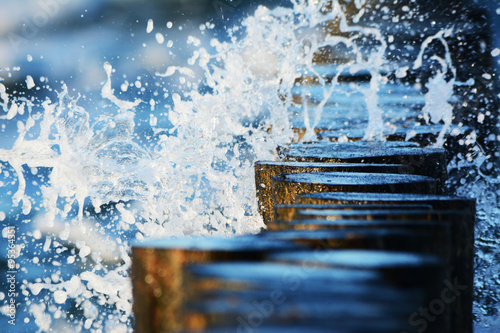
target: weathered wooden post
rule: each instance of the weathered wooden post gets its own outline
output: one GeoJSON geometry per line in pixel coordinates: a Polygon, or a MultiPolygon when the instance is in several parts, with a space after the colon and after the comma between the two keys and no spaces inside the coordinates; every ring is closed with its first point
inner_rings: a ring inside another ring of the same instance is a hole
{"type": "Polygon", "coordinates": [[[298,196],[295,201],[299,204],[330,205],[359,205],[368,209],[375,205],[428,205],[437,210],[463,210],[475,215],[476,210],[476,199],[443,195],[439,195],[403,193],[368,193],[346,192],[318,192],[316,193],[310,193],[298,196]]]}
{"type": "Polygon", "coordinates": [[[405,228],[402,223],[400,227],[384,228],[380,223],[376,229],[375,224],[370,227],[349,227],[344,225],[344,228],[330,229],[325,228],[319,229],[318,224],[314,225],[316,228],[285,229],[285,224],[281,224],[283,230],[275,230],[263,233],[263,239],[283,241],[289,241],[301,246],[306,246],[316,250],[323,249],[360,249],[394,251],[400,251],[432,254],[441,256],[444,260],[448,260],[449,250],[449,237],[447,226],[439,225],[440,226],[429,224],[429,229],[419,228],[405,228]],[[435,243],[436,235],[432,232],[437,230],[445,233],[438,238],[444,242],[440,243],[435,243]]]}
{"type": "MultiPolygon", "coordinates": [[[[437,257],[397,252],[388,253],[381,251],[355,251],[360,257],[354,261],[352,252],[337,250],[333,261],[331,251],[283,252],[281,256],[270,256],[277,263],[228,263],[196,264],[186,268],[186,283],[193,292],[193,298],[187,302],[187,312],[204,320],[207,332],[241,331],[251,329],[263,332],[288,332],[293,325],[308,332],[395,332],[412,327],[408,317],[420,307],[428,305],[428,299],[438,294],[442,263],[437,257]]],[[[443,332],[446,324],[444,313],[440,320],[430,325],[429,332],[443,332]]]]}
{"type": "MultiPolygon", "coordinates": [[[[268,230],[273,232],[282,231],[301,231],[305,230],[310,231],[348,231],[352,232],[358,229],[362,232],[368,230],[382,230],[384,231],[394,229],[400,231],[404,231],[412,235],[418,236],[413,240],[409,240],[409,244],[400,244],[390,248],[400,250],[427,253],[433,254],[442,257],[444,261],[450,264],[451,252],[451,244],[450,225],[446,223],[414,220],[416,221],[402,220],[364,219],[338,219],[334,220],[318,219],[302,219],[300,220],[282,221],[278,220],[274,223],[270,225],[268,230]],[[418,235],[426,235],[427,241],[423,243],[418,235]]],[[[384,244],[378,243],[379,248],[383,249],[384,244]]],[[[405,237],[402,237],[402,242],[406,242],[405,237]]],[[[272,236],[274,233],[266,233],[272,236]]],[[[386,250],[390,249],[388,245],[386,250]]]]}
{"type": "MultiPolygon", "coordinates": [[[[399,332],[407,330],[410,332],[415,330],[414,323],[411,319],[414,313],[418,313],[419,309],[428,308],[433,301],[441,298],[443,275],[443,264],[439,257],[412,253],[358,250],[328,250],[326,251],[315,251],[313,255],[308,251],[295,252],[272,255],[270,258],[282,263],[295,263],[307,267],[329,267],[349,269],[359,269],[365,271],[375,271],[379,272],[388,285],[396,286],[402,291],[408,288],[416,291],[421,297],[418,307],[413,306],[413,310],[406,312],[405,322],[400,323],[399,332]]],[[[427,332],[447,332],[449,321],[444,308],[440,313],[441,317],[435,317],[433,321],[427,322],[427,332]]]]}
{"type": "Polygon", "coordinates": [[[428,210],[424,209],[406,210],[366,210],[349,210],[335,209],[335,206],[318,206],[304,205],[304,210],[298,204],[293,207],[293,215],[289,211],[291,206],[276,206],[276,219],[281,221],[306,220],[340,220],[344,219],[361,220],[412,221],[428,221],[434,223],[439,222],[449,225],[450,231],[450,256],[447,261],[449,265],[448,283],[460,285],[462,289],[459,296],[451,305],[452,331],[458,331],[462,328],[472,325],[472,294],[474,270],[473,266],[475,214],[466,207],[462,210],[428,210]]]}
{"type": "Polygon", "coordinates": [[[268,241],[251,236],[241,236],[232,238],[212,237],[201,237],[177,239],[153,239],[143,242],[137,243],[132,246],[132,263],[131,274],[133,285],[135,323],[135,331],[139,333],[174,332],[202,328],[204,323],[195,316],[191,317],[184,316],[184,300],[188,291],[185,287],[185,266],[196,263],[233,262],[238,261],[263,261],[270,253],[296,248],[291,243],[268,241]]]}
{"type": "Polygon", "coordinates": [[[298,196],[309,193],[322,192],[363,192],[386,193],[409,193],[432,194],[436,193],[435,180],[432,178],[418,175],[388,174],[360,173],[323,172],[319,173],[305,173],[283,174],[272,177],[273,206],[281,204],[293,204],[298,196]]]}
{"type": "Polygon", "coordinates": [[[444,183],[447,178],[447,171],[446,150],[439,148],[419,148],[413,147],[407,142],[402,142],[398,141],[381,143],[361,141],[355,142],[338,143],[326,142],[297,143],[286,146],[278,147],[278,153],[283,160],[290,161],[315,162],[346,163],[364,163],[387,164],[404,164],[410,166],[412,174],[422,175],[435,178],[438,182],[439,191],[445,192],[444,183]]]}
{"type": "Polygon", "coordinates": [[[295,173],[340,172],[357,172],[380,173],[411,174],[411,167],[402,164],[398,165],[386,164],[352,163],[332,163],[310,162],[296,162],[274,161],[259,161],[255,163],[255,183],[260,213],[263,218],[265,225],[273,219],[273,205],[272,182],[272,177],[282,174],[295,173]]]}

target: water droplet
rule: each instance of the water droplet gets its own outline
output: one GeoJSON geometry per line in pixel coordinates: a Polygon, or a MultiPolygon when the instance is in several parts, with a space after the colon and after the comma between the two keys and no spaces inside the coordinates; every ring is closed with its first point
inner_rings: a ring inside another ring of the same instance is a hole
{"type": "Polygon", "coordinates": [[[152,32],[154,28],[154,24],[152,19],[149,19],[147,23],[147,30],[146,28],[147,33],[151,33],[152,32]]]}

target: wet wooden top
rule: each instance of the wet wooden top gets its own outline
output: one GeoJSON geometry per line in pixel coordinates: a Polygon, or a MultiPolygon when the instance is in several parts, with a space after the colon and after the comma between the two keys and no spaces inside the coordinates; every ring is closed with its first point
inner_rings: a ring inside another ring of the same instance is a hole
{"type": "Polygon", "coordinates": [[[476,199],[443,195],[442,195],[403,193],[369,193],[347,192],[319,192],[317,193],[310,193],[301,195],[301,197],[307,198],[331,200],[343,200],[356,202],[360,201],[365,202],[365,201],[382,202],[400,201],[409,202],[414,201],[418,202],[425,201],[461,201],[474,202],[476,199]]]}
{"type": "Polygon", "coordinates": [[[286,166],[287,167],[300,167],[323,168],[331,167],[334,168],[386,168],[408,168],[408,166],[403,164],[388,164],[366,163],[333,163],[311,162],[289,161],[257,161],[254,165],[286,166]]]}
{"type": "Polygon", "coordinates": [[[321,172],[319,173],[301,173],[285,174],[274,176],[273,179],[277,181],[281,181],[297,183],[313,183],[329,185],[386,185],[408,183],[433,183],[435,182],[434,178],[419,175],[397,174],[365,173],[354,172],[350,173],[340,172],[321,172]]]}
{"type": "Polygon", "coordinates": [[[319,228],[323,227],[325,228],[339,226],[337,227],[356,228],[365,228],[369,227],[384,228],[423,228],[430,229],[429,226],[438,227],[444,229],[448,226],[439,222],[432,222],[424,220],[397,220],[375,219],[368,220],[364,219],[338,219],[334,220],[322,219],[300,219],[302,220],[282,221],[278,220],[272,223],[275,225],[279,225],[296,227],[301,226],[307,227],[308,226],[315,226],[319,228]]]}
{"type": "Polygon", "coordinates": [[[282,250],[295,248],[295,246],[287,242],[281,242],[274,240],[273,241],[264,239],[255,235],[244,235],[246,236],[224,237],[195,237],[173,238],[165,238],[149,239],[145,241],[137,241],[132,244],[132,248],[151,248],[157,250],[168,250],[172,249],[187,250],[212,251],[265,251],[282,250]]]}
{"type": "MultiPolygon", "coordinates": [[[[395,173],[408,174],[412,173],[412,169],[410,166],[403,164],[393,164],[389,163],[385,164],[369,163],[336,163],[314,162],[286,161],[256,161],[255,166],[256,170],[265,166],[268,167],[275,167],[272,171],[274,173],[284,173],[279,171],[283,169],[287,170],[304,170],[301,172],[317,169],[324,171],[331,169],[334,171],[353,172],[352,171],[362,172],[364,171],[374,173],[395,173]]],[[[290,172],[294,171],[287,171],[290,172]]]]}
{"type": "Polygon", "coordinates": [[[270,239],[292,241],[300,239],[306,240],[321,239],[328,239],[332,240],[334,239],[343,240],[347,239],[352,240],[356,238],[359,239],[379,239],[389,237],[401,237],[410,238],[413,236],[417,236],[414,231],[409,231],[411,230],[401,228],[373,229],[351,228],[353,229],[331,230],[288,230],[267,232],[261,235],[263,239],[270,239]]]}
{"type": "Polygon", "coordinates": [[[314,160],[329,159],[336,159],[345,161],[354,160],[352,161],[363,160],[370,161],[370,158],[392,157],[445,154],[445,149],[439,148],[418,148],[408,142],[398,141],[394,141],[381,143],[360,141],[341,143],[329,142],[325,143],[321,142],[292,144],[278,147],[279,155],[283,158],[309,158],[314,160]]]}
{"type": "Polygon", "coordinates": [[[336,217],[343,218],[353,218],[386,219],[390,218],[397,219],[398,217],[405,218],[413,218],[413,220],[420,219],[449,221],[454,220],[461,220],[472,216],[462,211],[444,210],[438,210],[416,209],[411,210],[407,209],[401,210],[393,210],[389,209],[385,210],[370,210],[368,206],[365,210],[349,210],[327,209],[297,209],[294,215],[294,219],[307,219],[308,217],[312,218],[325,219],[336,217]],[[456,219],[460,217],[462,219],[456,219]]]}
{"type": "Polygon", "coordinates": [[[403,268],[425,266],[433,266],[438,267],[442,265],[442,260],[438,257],[433,255],[402,252],[371,250],[326,250],[319,252],[315,252],[316,255],[311,255],[311,251],[305,251],[285,252],[271,255],[270,258],[281,261],[298,263],[303,262],[309,262],[330,267],[345,267],[370,270],[384,269],[388,268],[392,269],[397,268],[403,268]]]}
{"type": "Polygon", "coordinates": [[[353,204],[364,205],[369,204],[370,206],[384,204],[398,205],[405,204],[426,204],[441,210],[466,210],[475,212],[476,200],[472,198],[459,197],[444,195],[405,193],[377,193],[337,192],[319,192],[300,195],[297,199],[297,203],[332,204],[353,204]]]}

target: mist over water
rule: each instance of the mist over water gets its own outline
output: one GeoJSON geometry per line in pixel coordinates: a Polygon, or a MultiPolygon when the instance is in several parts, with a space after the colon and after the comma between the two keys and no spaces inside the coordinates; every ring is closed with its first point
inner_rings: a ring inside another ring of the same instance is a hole
{"type": "MultiPolygon", "coordinates": [[[[262,6],[215,38],[218,22],[200,23],[198,31],[186,33],[174,42],[160,27],[181,31],[173,22],[146,21],[140,28],[146,45],[168,51],[170,62],[164,60],[147,76],[124,76],[111,59],[99,59],[102,82],[97,95],[71,88],[49,72],[22,80],[22,87],[8,84],[8,78],[17,68],[1,71],[0,93],[2,130],[6,138],[0,150],[1,220],[4,239],[13,225],[16,231],[18,304],[15,329],[26,327],[43,331],[76,331],[131,332],[132,296],[128,272],[130,265],[130,241],[152,237],[257,233],[264,226],[258,214],[254,184],[253,163],[258,160],[275,160],[275,146],[295,140],[316,140],[315,128],[337,130],[356,124],[365,129],[364,139],[384,141],[387,130],[409,123],[421,126],[442,124],[434,145],[445,145],[445,135],[466,125],[473,128],[459,143],[450,161],[451,189],[458,195],[478,198],[476,292],[477,331],[489,331],[484,326],[494,327],[499,304],[498,211],[499,180],[496,175],[496,134],[481,125],[496,123],[498,109],[494,86],[482,85],[478,77],[458,74],[456,58],[448,45],[461,36],[451,26],[425,31],[410,45],[374,22],[376,18],[398,22],[427,20],[416,8],[401,4],[399,17],[381,2],[357,1],[308,2],[298,0],[274,9],[262,6]],[[461,119],[468,97],[482,95],[488,101],[484,110],[461,119]],[[182,43],[190,55],[179,61],[171,44],[182,43]],[[412,101],[407,105],[390,102],[391,93],[412,101]],[[368,75],[370,79],[345,83],[345,77],[368,75]],[[305,134],[291,130],[294,123],[305,127],[305,134]]],[[[8,295],[0,289],[0,302],[8,301],[8,295]]],[[[1,310],[8,321],[8,306],[6,302],[1,310]]]]}

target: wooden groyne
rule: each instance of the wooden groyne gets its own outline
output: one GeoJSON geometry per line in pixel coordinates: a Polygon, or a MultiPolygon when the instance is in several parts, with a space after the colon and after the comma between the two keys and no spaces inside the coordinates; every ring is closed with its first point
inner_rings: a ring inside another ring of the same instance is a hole
{"type": "Polygon", "coordinates": [[[256,163],[256,187],[260,208],[267,228],[259,234],[229,238],[169,239],[146,241],[133,247],[132,275],[134,290],[135,327],[137,332],[309,332],[417,332],[425,327],[425,332],[472,332],[473,251],[475,210],[474,200],[444,195],[443,187],[446,180],[445,156],[442,149],[421,148],[417,146],[379,143],[376,150],[368,149],[369,143],[346,144],[330,142],[318,144],[294,144],[279,149],[282,159],[278,161],[260,161],[256,163]]]}

